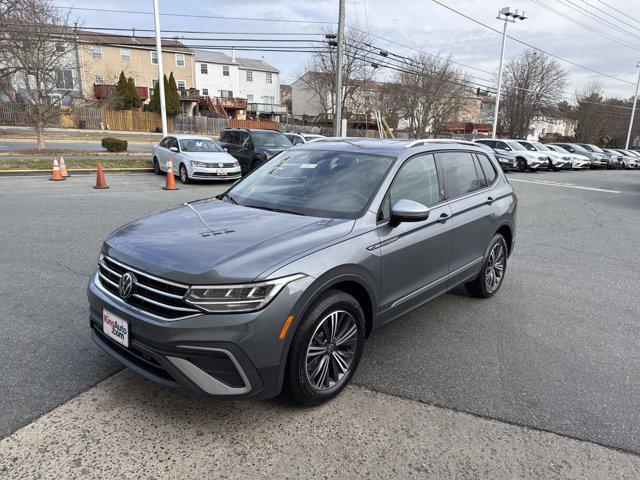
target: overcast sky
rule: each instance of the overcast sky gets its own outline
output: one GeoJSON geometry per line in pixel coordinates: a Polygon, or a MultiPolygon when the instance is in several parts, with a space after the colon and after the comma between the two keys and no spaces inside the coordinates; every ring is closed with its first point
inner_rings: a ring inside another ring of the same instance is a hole
{"type": "MultiPolygon", "coordinates": [[[[574,62],[625,80],[630,83],[600,76],[567,63],[560,62],[570,73],[569,94],[587,82],[595,80],[602,82],[609,94],[629,97],[633,94],[638,72],[635,66],[640,59],[640,0],[538,0],[573,19],[568,19],[548,10],[531,0],[516,0],[512,2],[489,0],[441,0],[446,4],[500,30],[503,24],[496,19],[497,10],[507,5],[525,12],[528,19],[508,26],[509,34],[544,50],[574,62]],[[592,28],[621,40],[625,45],[596,34],[592,28]],[[577,6],[602,18],[598,19],[575,12],[577,6]],[[633,17],[624,16],[609,7],[628,13],[633,17]],[[578,25],[574,20],[588,25],[591,29],[578,25]],[[608,16],[597,9],[609,13],[618,19],[608,16]]],[[[490,72],[498,69],[501,36],[452,12],[430,0],[387,1],[380,0],[346,0],[346,23],[384,38],[424,51],[445,56],[451,53],[456,61],[490,72]]],[[[220,0],[215,2],[199,0],[159,0],[160,12],[168,14],[174,13],[259,18],[265,20],[249,21],[161,16],[162,29],[219,31],[313,33],[331,25],[274,22],[269,19],[337,22],[338,0],[273,0],[263,1],[241,0],[220,0]]],[[[74,10],[73,14],[87,27],[153,28],[153,18],[148,15],[96,12],[74,10]]],[[[282,71],[282,83],[288,83],[294,80],[309,55],[304,53],[242,52],[240,56],[259,58],[263,54],[268,62],[282,71]]],[[[98,4],[85,0],[72,3],[76,7],[152,11],[152,0],[107,0],[98,4]]],[[[408,49],[374,38],[377,46],[402,55],[415,53],[408,49]]],[[[511,40],[507,40],[507,57],[516,55],[525,47],[511,40]]],[[[487,78],[489,74],[467,69],[469,74],[487,78]]],[[[247,33],[246,38],[256,38],[247,33]]]]}

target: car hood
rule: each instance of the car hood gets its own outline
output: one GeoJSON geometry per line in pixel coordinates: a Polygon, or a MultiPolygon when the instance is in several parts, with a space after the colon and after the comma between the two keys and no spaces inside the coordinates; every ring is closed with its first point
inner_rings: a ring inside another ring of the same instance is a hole
{"type": "Polygon", "coordinates": [[[140,270],[174,281],[190,284],[226,284],[247,282],[259,279],[260,274],[269,268],[334,241],[346,235],[352,230],[355,221],[317,218],[262,210],[211,199],[185,204],[178,208],[154,214],[132,222],[113,232],[105,241],[103,253],[140,270]]]}
{"type": "Polygon", "coordinates": [[[216,162],[223,162],[227,163],[236,161],[232,156],[225,152],[186,152],[181,152],[181,158],[189,160],[205,161],[216,162]]]}

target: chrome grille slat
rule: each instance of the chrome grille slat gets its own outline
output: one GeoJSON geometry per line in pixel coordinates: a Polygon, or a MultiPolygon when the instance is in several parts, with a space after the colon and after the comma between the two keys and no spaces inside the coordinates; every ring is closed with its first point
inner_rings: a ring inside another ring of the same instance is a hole
{"type": "Polygon", "coordinates": [[[188,308],[171,306],[166,304],[161,303],[148,298],[138,294],[133,294],[133,297],[137,298],[145,302],[147,302],[160,307],[169,309],[177,311],[192,312],[201,312],[198,310],[188,308]]]}
{"type": "Polygon", "coordinates": [[[190,287],[186,285],[160,278],[124,264],[105,255],[99,263],[98,274],[98,280],[103,289],[121,301],[135,309],[161,319],[174,320],[203,313],[201,309],[197,309],[185,302],[184,299],[190,287]],[[122,298],[119,293],[119,282],[123,275],[128,272],[134,274],[136,278],[134,289],[130,297],[122,298]]]}

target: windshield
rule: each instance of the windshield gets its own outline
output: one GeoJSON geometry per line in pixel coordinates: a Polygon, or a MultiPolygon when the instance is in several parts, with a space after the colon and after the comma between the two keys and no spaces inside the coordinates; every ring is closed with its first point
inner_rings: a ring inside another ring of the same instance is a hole
{"type": "Polygon", "coordinates": [[[537,151],[536,147],[531,143],[529,142],[520,141],[516,143],[518,143],[525,147],[527,150],[532,151],[537,151]]]}
{"type": "Polygon", "coordinates": [[[589,151],[580,145],[576,144],[570,144],[577,152],[588,153],[589,153],[589,151]]]}
{"type": "Polygon", "coordinates": [[[180,146],[182,151],[187,152],[223,152],[222,148],[214,141],[209,139],[203,139],[196,138],[192,139],[179,139],[180,146]]]}
{"type": "Polygon", "coordinates": [[[281,133],[276,131],[255,131],[251,133],[251,136],[255,146],[266,148],[278,148],[289,147],[293,144],[281,133]]]}
{"type": "Polygon", "coordinates": [[[553,151],[552,149],[545,145],[539,142],[531,141],[533,142],[529,142],[533,145],[540,151],[553,151]]]}
{"type": "Polygon", "coordinates": [[[510,141],[512,142],[507,142],[509,146],[511,146],[512,149],[515,150],[523,151],[528,150],[525,146],[516,141],[510,141]]]}
{"type": "Polygon", "coordinates": [[[581,146],[588,150],[588,151],[600,153],[604,153],[603,150],[598,147],[594,145],[588,144],[581,144],[581,146]]]}
{"type": "Polygon", "coordinates": [[[261,167],[232,188],[228,193],[234,202],[245,206],[285,211],[298,214],[330,218],[355,219],[363,214],[394,160],[392,157],[354,152],[344,152],[309,150],[287,150],[271,161],[261,167]]]}

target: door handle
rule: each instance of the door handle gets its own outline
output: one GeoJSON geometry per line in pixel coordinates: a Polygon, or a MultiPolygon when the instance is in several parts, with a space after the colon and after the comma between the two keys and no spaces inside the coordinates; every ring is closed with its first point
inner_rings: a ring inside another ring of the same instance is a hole
{"type": "Polygon", "coordinates": [[[491,205],[494,200],[494,198],[490,196],[489,196],[486,201],[485,203],[488,205],[491,205]]]}
{"type": "Polygon", "coordinates": [[[437,223],[445,224],[449,217],[450,216],[446,213],[444,212],[442,213],[441,213],[439,218],[437,221],[437,223]]]}

